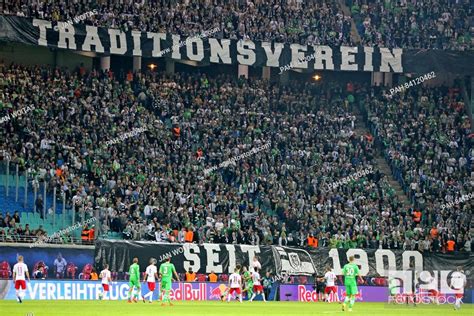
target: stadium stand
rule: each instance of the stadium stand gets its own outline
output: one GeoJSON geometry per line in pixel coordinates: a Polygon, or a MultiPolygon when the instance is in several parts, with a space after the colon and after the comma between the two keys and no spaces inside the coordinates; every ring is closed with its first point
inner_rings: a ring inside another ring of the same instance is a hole
{"type": "Polygon", "coordinates": [[[362,39],[362,43],[367,46],[377,46],[393,48],[434,49],[453,50],[471,50],[473,46],[473,41],[474,22],[472,12],[473,8],[470,1],[386,1],[382,2],[370,1],[346,1],[351,7],[351,13],[357,25],[358,32],[362,39]]]}
{"type": "Polygon", "coordinates": [[[187,1],[176,5],[175,1],[123,1],[119,3],[115,1],[105,1],[98,3],[87,1],[76,1],[72,6],[65,3],[41,3],[34,1],[15,1],[4,5],[2,14],[39,18],[48,20],[117,28],[127,31],[132,30],[155,32],[169,32],[186,36],[192,36],[218,27],[220,31],[212,36],[219,38],[245,39],[320,45],[352,45],[360,42],[366,46],[376,46],[394,48],[414,48],[456,50],[468,50],[473,48],[474,21],[472,17],[472,7],[469,1],[416,1],[382,2],[369,0],[357,1],[347,0],[346,4],[351,15],[345,15],[343,9],[337,1],[305,1],[303,6],[300,1],[212,1],[195,2],[187,1]],[[351,24],[354,20],[358,34],[351,35],[351,24]]]}
{"type": "MultiPolygon", "coordinates": [[[[258,80],[234,80],[229,77],[208,78],[204,75],[157,75],[138,74],[122,81],[109,72],[69,72],[61,70],[13,65],[2,69],[0,76],[2,88],[2,116],[25,103],[35,108],[31,115],[15,122],[7,122],[3,133],[7,142],[1,148],[25,168],[65,193],[70,205],[77,209],[77,220],[93,217],[98,207],[102,235],[137,240],[255,244],[308,245],[314,246],[408,249],[444,251],[449,240],[456,240],[456,250],[470,250],[467,216],[451,214],[416,200],[413,209],[405,207],[388,181],[387,176],[374,168],[374,140],[372,136],[355,131],[356,118],[350,111],[349,93],[338,86],[321,88],[315,84],[283,86],[258,80]],[[345,185],[333,183],[369,168],[374,171],[353,179],[345,185]],[[236,161],[231,159],[266,144],[271,144],[269,148],[236,161]],[[142,128],[142,132],[113,144],[107,142],[135,129],[142,128]],[[207,174],[203,171],[225,161],[231,161],[228,166],[207,174]],[[436,237],[429,234],[433,224],[438,225],[436,237]],[[7,132],[17,136],[6,138],[7,132]]],[[[391,127],[400,123],[390,121],[391,112],[373,98],[371,111],[385,111],[386,119],[380,122],[370,115],[372,124],[377,123],[373,133],[389,146],[388,155],[394,155],[393,147],[408,150],[397,145],[395,135],[385,138],[391,127]]],[[[465,122],[451,138],[462,137],[453,148],[462,147],[456,159],[468,153],[467,135],[469,127],[465,122]]],[[[454,110],[452,120],[436,112],[425,119],[431,122],[437,119],[459,123],[462,115],[454,110]]],[[[462,180],[472,168],[465,160],[457,175],[462,180]]],[[[357,87],[357,100],[368,99],[365,87],[357,87]]],[[[414,133],[422,146],[430,134],[414,133]]],[[[9,235],[18,235],[8,216],[9,235]]],[[[407,177],[402,165],[398,164],[403,180],[407,177]]],[[[407,102],[407,108],[417,109],[413,103],[407,102]]],[[[413,88],[413,96],[421,91],[413,88]]],[[[434,93],[430,100],[439,100],[434,93]]]]}
{"type": "Polygon", "coordinates": [[[344,15],[338,4],[332,1],[306,1],[304,8],[299,2],[275,1],[236,1],[206,1],[202,2],[186,1],[177,5],[175,1],[124,1],[119,3],[115,1],[105,1],[101,4],[95,4],[89,1],[77,1],[73,5],[46,3],[39,3],[31,1],[16,1],[5,5],[2,13],[13,15],[45,19],[55,21],[81,23],[98,26],[119,28],[125,31],[130,30],[137,30],[155,32],[161,32],[165,31],[186,36],[192,36],[216,28],[221,29],[214,36],[218,38],[244,39],[261,40],[307,44],[344,44],[349,45],[351,41],[350,36],[351,18],[344,15]]]}

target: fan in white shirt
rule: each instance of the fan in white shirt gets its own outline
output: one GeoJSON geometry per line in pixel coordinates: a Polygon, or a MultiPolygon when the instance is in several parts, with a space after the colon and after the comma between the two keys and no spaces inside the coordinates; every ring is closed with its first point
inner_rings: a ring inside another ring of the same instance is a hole
{"type": "Polygon", "coordinates": [[[27,277],[29,282],[30,282],[30,278],[27,265],[23,262],[23,256],[18,256],[18,262],[14,265],[13,270],[13,279],[15,283],[15,287],[17,299],[17,300],[20,304],[24,298],[25,294],[26,286],[26,281],[25,276],[27,277]]]}
{"type": "Polygon", "coordinates": [[[158,261],[154,258],[150,258],[150,264],[146,269],[145,276],[143,282],[147,282],[148,287],[149,291],[146,295],[143,296],[143,301],[145,302],[146,297],[149,297],[149,303],[152,303],[153,294],[156,287],[156,281],[158,278],[156,263],[158,261]]]}

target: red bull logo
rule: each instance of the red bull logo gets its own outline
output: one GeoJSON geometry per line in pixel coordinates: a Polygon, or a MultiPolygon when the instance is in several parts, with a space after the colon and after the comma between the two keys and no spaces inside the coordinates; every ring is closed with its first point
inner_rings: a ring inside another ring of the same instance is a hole
{"type": "Polygon", "coordinates": [[[219,299],[219,301],[222,297],[222,296],[226,294],[228,290],[227,286],[223,284],[221,284],[213,288],[211,288],[209,295],[209,299],[219,299]]]}
{"type": "MultiPolygon", "coordinates": [[[[320,301],[318,294],[316,290],[307,290],[306,286],[302,285],[298,285],[298,301],[307,302],[316,302],[320,301]]],[[[330,293],[329,296],[329,301],[332,302],[339,302],[339,296],[337,292],[335,293],[330,293]]]]}
{"type": "Polygon", "coordinates": [[[170,299],[173,300],[196,301],[203,301],[207,299],[207,291],[205,283],[200,283],[198,288],[193,288],[193,284],[189,283],[179,283],[178,288],[170,290],[170,299]]]}

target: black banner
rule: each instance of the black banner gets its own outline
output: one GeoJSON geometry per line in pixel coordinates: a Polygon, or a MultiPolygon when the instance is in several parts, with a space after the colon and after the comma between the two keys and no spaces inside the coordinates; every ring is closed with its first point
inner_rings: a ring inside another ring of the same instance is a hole
{"type": "Polygon", "coordinates": [[[152,256],[160,262],[169,256],[179,272],[185,272],[191,267],[196,273],[228,273],[233,272],[236,264],[247,265],[252,263],[254,256],[258,256],[263,271],[270,271],[278,275],[301,275],[324,274],[325,267],[331,266],[336,274],[341,274],[342,266],[346,264],[349,256],[355,256],[355,263],[361,267],[361,274],[371,276],[387,276],[388,270],[407,270],[411,264],[420,269],[429,271],[440,270],[454,270],[460,265],[464,271],[471,271],[474,266],[474,254],[461,252],[453,254],[431,253],[422,254],[417,251],[389,250],[385,249],[347,249],[330,249],[326,248],[308,249],[286,247],[221,244],[167,244],[147,242],[117,241],[111,240],[99,240],[96,245],[95,264],[100,267],[105,263],[109,264],[112,271],[122,272],[127,271],[133,257],[138,257],[143,270],[152,256]]]}
{"type": "Polygon", "coordinates": [[[317,70],[354,71],[407,73],[448,72],[462,74],[474,74],[474,51],[459,52],[455,51],[389,49],[376,47],[348,47],[344,46],[336,47],[241,40],[219,39],[213,38],[220,31],[218,28],[209,30],[193,37],[183,38],[178,35],[172,34],[132,31],[124,32],[118,29],[99,28],[75,23],[71,21],[58,23],[39,19],[30,19],[13,16],[0,16],[0,40],[71,50],[91,52],[107,55],[140,56],[147,57],[168,57],[178,60],[187,60],[205,64],[213,63],[276,67],[282,71],[294,68],[317,70]]]}

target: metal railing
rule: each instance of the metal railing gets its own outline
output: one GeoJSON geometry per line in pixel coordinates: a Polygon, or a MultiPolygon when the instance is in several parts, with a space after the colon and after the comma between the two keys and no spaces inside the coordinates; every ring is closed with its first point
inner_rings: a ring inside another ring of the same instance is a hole
{"type": "Polygon", "coordinates": [[[65,220],[70,211],[66,209],[66,195],[62,192],[58,194],[56,185],[52,179],[48,179],[48,176],[42,177],[36,174],[30,174],[28,170],[22,166],[17,162],[11,161],[5,153],[0,161],[0,212],[5,211],[6,205],[2,205],[1,203],[12,204],[13,209],[7,209],[7,211],[14,211],[39,213],[41,218],[49,220],[52,225],[56,225],[58,214],[63,214],[61,223],[63,226],[72,224],[65,220]],[[61,209],[57,209],[57,201],[63,202],[61,209]],[[48,207],[52,208],[52,214],[48,214],[48,207]],[[42,204],[38,199],[41,195],[42,204]],[[20,197],[20,192],[24,193],[20,197]],[[36,208],[41,205],[41,209],[36,208]],[[48,205],[48,201],[51,201],[48,205]]]}
{"type": "Polygon", "coordinates": [[[80,238],[72,237],[74,236],[69,236],[65,239],[58,238],[45,241],[48,238],[44,239],[37,236],[12,234],[14,235],[0,235],[0,243],[26,243],[30,244],[34,247],[38,245],[50,245],[48,244],[55,245],[94,245],[95,240],[90,241],[83,240],[80,238]]]}

